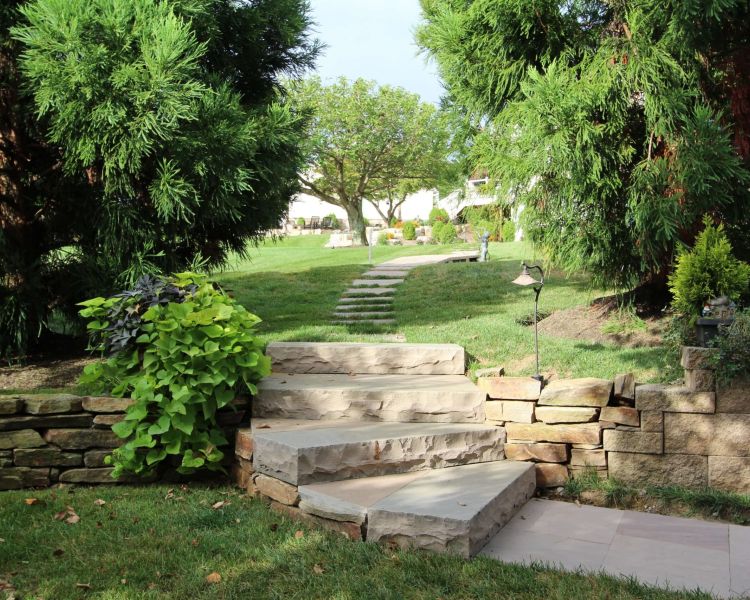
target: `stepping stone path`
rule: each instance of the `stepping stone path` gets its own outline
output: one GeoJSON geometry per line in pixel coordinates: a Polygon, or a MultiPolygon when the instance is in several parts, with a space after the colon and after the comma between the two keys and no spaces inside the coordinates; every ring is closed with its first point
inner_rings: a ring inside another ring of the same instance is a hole
{"type": "Polygon", "coordinates": [[[267,352],[272,361],[273,374],[261,382],[253,402],[252,429],[238,431],[238,448],[252,448],[253,482],[248,489],[271,499],[271,506],[290,516],[318,522],[354,538],[468,556],[476,555],[533,495],[536,483],[533,463],[504,460],[505,429],[485,422],[486,395],[465,376],[466,357],[463,347],[449,344],[384,344],[281,342],[269,344],[267,352]]]}
{"type": "Polygon", "coordinates": [[[344,292],[333,314],[333,324],[356,325],[396,325],[392,305],[396,288],[403,282],[411,270],[420,266],[452,262],[464,262],[477,261],[480,252],[472,251],[462,251],[445,255],[426,255],[397,258],[377,265],[352,282],[351,287],[344,292]]]}

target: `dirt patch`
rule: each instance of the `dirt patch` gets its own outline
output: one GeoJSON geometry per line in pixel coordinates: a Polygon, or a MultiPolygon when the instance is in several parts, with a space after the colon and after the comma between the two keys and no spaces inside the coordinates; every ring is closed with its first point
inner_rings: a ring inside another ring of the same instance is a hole
{"type": "Polygon", "coordinates": [[[557,311],[538,323],[539,332],[549,336],[588,341],[593,343],[612,344],[627,347],[654,347],[660,345],[664,325],[663,320],[653,317],[639,317],[635,314],[629,314],[618,310],[616,306],[609,302],[596,301],[590,305],[557,311]]]}
{"type": "Polygon", "coordinates": [[[92,358],[76,358],[72,359],[58,359],[36,362],[27,365],[6,367],[0,368],[0,390],[6,391],[13,390],[30,390],[46,388],[63,388],[75,386],[84,366],[96,360],[92,358]]]}

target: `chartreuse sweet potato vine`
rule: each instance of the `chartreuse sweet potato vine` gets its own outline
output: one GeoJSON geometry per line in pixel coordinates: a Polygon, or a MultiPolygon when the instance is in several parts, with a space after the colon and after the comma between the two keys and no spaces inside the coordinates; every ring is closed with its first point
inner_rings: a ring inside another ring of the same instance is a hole
{"type": "Polygon", "coordinates": [[[260,320],[202,276],[192,273],[181,273],[168,280],[141,279],[135,289],[109,298],[95,298],[82,303],[81,316],[88,318],[92,349],[111,352],[107,360],[86,366],[80,382],[98,393],[109,393],[117,397],[130,396],[134,402],[128,409],[124,420],[112,426],[115,434],[128,441],[112,454],[113,478],[126,472],[147,476],[171,456],[181,474],[201,469],[219,470],[224,453],[219,449],[228,443],[216,420],[216,411],[231,404],[237,395],[244,392],[257,393],[256,383],[270,372],[270,361],[262,352],[262,345],[252,330],[260,320]]]}

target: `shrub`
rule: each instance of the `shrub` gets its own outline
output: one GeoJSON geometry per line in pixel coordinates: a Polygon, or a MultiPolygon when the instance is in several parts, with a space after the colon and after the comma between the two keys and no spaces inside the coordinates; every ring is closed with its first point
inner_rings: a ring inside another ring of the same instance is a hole
{"type": "Polygon", "coordinates": [[[491,205],[467,207],[462,213],[463,221],[469,224],[476,239],[479,240],[485,232],[489,232],[491,241],[500,241],[502,238],[502,228],[504,219],[503,214],[504,210],[503,207],[497,204],[489,204],[491,205]]]}
{"type": "Polygon", "coordinates": [[[433,225],[438,222],[449,222],[450,218],[446,210],[438,207],[434,207],[429,214],[428,224],[433,225]]]}
{"type": "Polygon", "coordinates": [[[415,240],[417,236],[416,235],[416,226],[412,221],[408,221],[403,224],[403,236],[404,240],[415,240]]]}
{"type": "Polygon", "coordinates": [[[723,225],[714,226],[708,216],[704,218],[704,229],[698,236],[692,249],[680,253],[677,259],[675,270],[669,280],[669,286],[673,296],[672,306],[678,312],[692,318],[697,316],[705,302],[713,297],[724,295],[735,301],[746,291],[750,282],[750,265],[735,258],[732,253],[732,247],[724,231],[723,225]]]}
{"type": "Polygon", "coordinates": [[[330,224],[330,228],[333,229],[340,229],[340,223],[337,217],[334,213],[331,213],[325,217],[329,222],[330,224]]]}
{"type": "Polygon", "coordinates": [[[502,227],[502,242],[511,242],[515,240],[515,223],[510,219],[506,219],[502,227]]]}
{"type": "Polygon", "coordinates": [[[721,334],[717,339],[717,346],[720,350],[717,364],[717,374],[720,380],[727,382],[740,375],[745,376],[750,374],[750,308],[737,312],[734,320],[730,325],[721,327],[721,334]]]}
{"type": "Polygon", "coordinates": [[[433,225],[432,236],[439,244],[450,244],[457,241],[458,237],[455,226],[449,222],[444,222],[438,221],[433,225]]]}
{"type": "Polygon", "coordinates": [[[306,220],[302,217],[298,217],[296,220],[296,225],[300,228],[304,228],[306,224],[306,220]]]}
{"type": "Polygon", "coordinates": [[[227,406],[242,392],[258,393],[255,384],[270,371],[270,360],[263,355],[261,341],[253,335],[253,328],[260,320],[200,275],[182,272],[169,280],[141,280],[135,289],[109,298],[95,298],[82,303],[81,315],[87,319],[92,348],[110,354],[107,360],[86,366],[80,382],[96,393],[106,392],[118,397],[130,396],[133,400],[123,421],[112,426],[114,433],[127,441],[111,455],[115,478],[124,472],[147,476],[168,459],[176,463],[178,473],[189,473],[199,469],[220,470],[224,453],[219,449],[228,443],[216,420],[217,410],[227,406]]]}
{"type": "Polygon", "coordinates": [[[377,239],[377,243],[378,245],[387,246],[389,238],[388,237],[388,233],[381,231],[377,239]]]}

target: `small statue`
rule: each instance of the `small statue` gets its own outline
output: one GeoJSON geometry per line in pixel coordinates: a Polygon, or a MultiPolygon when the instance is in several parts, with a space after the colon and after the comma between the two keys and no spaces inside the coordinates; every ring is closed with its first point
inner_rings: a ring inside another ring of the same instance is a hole
{"type": "Polygon", "coordinates": [[[479,262],[486,262],[489,260],[488,245],[490,234],[488,231],[485,231],[481,238],[480,255],[479,262]]]}

